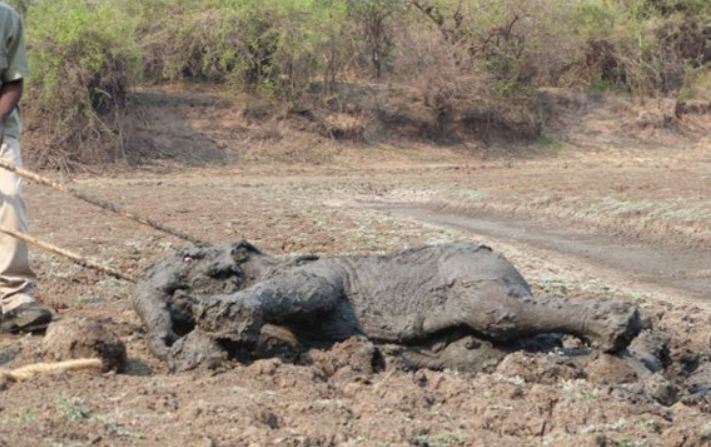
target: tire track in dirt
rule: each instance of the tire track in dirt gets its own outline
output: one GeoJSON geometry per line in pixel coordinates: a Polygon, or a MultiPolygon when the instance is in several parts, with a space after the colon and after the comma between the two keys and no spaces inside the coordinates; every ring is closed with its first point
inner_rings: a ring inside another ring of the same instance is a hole
{"type": "Polygon", "coordinates": [[[395,217],[412,219],[426,224],[456,229],[515,245],[524,245],[569,256],[581,263],[614,271],[637,282],[663,288],[672,294],[676,291],[682,296],[711,303],[711,250],[693,249],[651,244],[570,229],[555,228],[527,220],[515,220],[483,215],[460,214],[419,204],[406,203],[378,202],[369,205],[395,217]]]}

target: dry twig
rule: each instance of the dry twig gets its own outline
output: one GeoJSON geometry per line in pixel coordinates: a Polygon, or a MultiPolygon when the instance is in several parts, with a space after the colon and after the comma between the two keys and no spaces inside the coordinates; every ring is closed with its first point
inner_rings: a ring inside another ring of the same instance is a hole
{"type": "Polygon", "coordinates": [[[10,370],[0,368],[0,379],[6,379],[13,382],[17,382],[29,380],[39,374],[56,373],[69,371],[95,369],[100,371],[102,367],[102,360],[98,358],[91,358],[89,359],[79,359],[53,363],[38,363],[10,370]]]}

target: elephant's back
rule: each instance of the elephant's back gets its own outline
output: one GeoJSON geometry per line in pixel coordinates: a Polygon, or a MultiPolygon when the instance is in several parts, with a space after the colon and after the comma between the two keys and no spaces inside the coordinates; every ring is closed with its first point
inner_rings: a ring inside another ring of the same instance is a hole
{"type": "Polygon", "coordinates": [[[432,309],[443,307],[451,295],[456,282],[488,279],[494,274],[502,274],[514,281],[526,283],[511,265],[487,247],[473,242],[460,242],[420,247],[383,256],[352,257],[342,259],[348,274],[348,295],[358,320],[366,333],[384,338],[396,337],[402,328],[412,323],[413,315],[423,315],[432,309]]]}

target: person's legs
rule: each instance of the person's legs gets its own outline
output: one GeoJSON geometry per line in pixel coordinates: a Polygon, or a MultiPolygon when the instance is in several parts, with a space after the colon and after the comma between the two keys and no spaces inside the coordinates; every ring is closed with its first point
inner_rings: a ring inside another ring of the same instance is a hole
{"type": "MultiPolygon", "coordinates": [[[[18,331],[27,328],[34,328],[38,325],[46,324],[51,315],[47,310],[34,305],[33,290],[35,286],[35,276],[29,265],[28,250],[25,243],[6,235],[0,235],[0,308],[3,317],[0,321],[0,327],[4,330],[18,331]]],[[[20,232],[27,232],[27,221],[25,205],[21,195],[21,181],[18,176],[4,169],[0,169],[0,227],[20,232]]],[[[19,141],[7,136],[0,147],[0,158],[19,166],[22,164],[19,141]]]]}
{"type": "MultiPolygon", "coordinates": [[[[27,247],[25,243],[6,235],[0,235],[0,301],[3,313],[8,312],[24,304],[33,302],[32,294],[36,277],[29,266],[27,247]]],[[[4,169],[0,169],[0,227],[21,232],[27,232],[27,222],[25,205],[21,195],[21,181],[18,176],[4,169]]],[[[18,141],[7,136],[0,147],[0,158],[19,166],[22,162],[20,152],[20,145],[18,141]]]]}

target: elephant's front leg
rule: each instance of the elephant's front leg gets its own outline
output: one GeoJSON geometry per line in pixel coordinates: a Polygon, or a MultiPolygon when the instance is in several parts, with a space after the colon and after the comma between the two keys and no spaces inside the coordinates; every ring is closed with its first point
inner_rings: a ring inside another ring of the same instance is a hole
{"type": "Polygon", "coordinates": [[[194,308],[195,318],[198,328],[212,338],[228,340],[243,344],[248,348],[254,347],[258,340],[262,326],[267,323],[286,326],[294,324],[303,325],[318,325],[325,316],[334,309],[339,300],[343,298],[344,290],[339,276],[327,269],[314,269],[300,268],[274,277],[259,283],[248,289],[229,295],[202,297],[194,308]]]}
{"type": "Polygon", "coordinates": [[[229,295],[213,295],[201,297],[193,308],[196,325],[200,332],[214,339],[228,340],[241,343],[248,348],[253,347],[257,341],[260,329],[264,323],[263,310],[258,290],[248,289],[229,295]]]}

